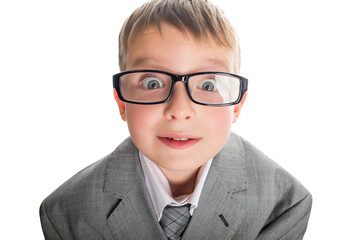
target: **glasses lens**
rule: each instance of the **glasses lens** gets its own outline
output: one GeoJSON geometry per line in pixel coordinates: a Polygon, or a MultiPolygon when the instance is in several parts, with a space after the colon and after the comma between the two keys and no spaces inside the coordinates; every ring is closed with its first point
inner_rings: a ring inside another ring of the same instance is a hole
{"type": "Polygon", "coordinates": [[[165,100],[168,96],[170,91],[172,81],[171,77],[165,74],[153,72],[137,72],[133,73],[127,73],[123,75],[119,78],[120,84],[120,91],[123,98],[129,101],[142,103],[146,103],[157,102],[165,100]]]}
{"type": "Polygon", "coordinates": [[[235,102],[239,97],[241,89],[240,79],[234,76],[223,74],[218,73],[216,74],[202,74],[193,76],[189,78],[189,88],[192,98],[196,101],[201,103],[210,104],[226,104],[235,102]]]}

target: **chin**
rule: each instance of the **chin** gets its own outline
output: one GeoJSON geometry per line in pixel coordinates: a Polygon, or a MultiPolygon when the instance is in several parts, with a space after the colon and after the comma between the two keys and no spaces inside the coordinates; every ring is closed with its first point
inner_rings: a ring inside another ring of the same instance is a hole
{"type": "Polygon", "coordinates": [[[157,165],[160,166],[162,168],[172,171],[193,171],[197,169],[203,165],[204,164],[193,164],[195,163],[190,161],[185,163],[183,159],[179,159],[179,160],[168,162],[168,160],[165,164],[157,165]]]}

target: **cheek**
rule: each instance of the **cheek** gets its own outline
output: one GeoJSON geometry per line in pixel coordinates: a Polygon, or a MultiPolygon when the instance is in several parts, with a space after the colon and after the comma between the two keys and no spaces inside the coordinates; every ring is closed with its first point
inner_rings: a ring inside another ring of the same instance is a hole
{"type": "Polygon", "coordinates": [[[207,112],[208,118],[213,120],[211,122],[221,125],[231,125],[233,116],[233,107],[231,106],[227,107],[211,107],[207,112]]]}
{"type": "Polygon", "coordinates": [[[207,116],[204,121],[205,124],[206,122],[208,134],[214,135],[220,141],[226,141],[227,138],[230,132],[231,127],[233,118],[233,114],[232,107],[221,107],[223,108],[219,108],[209,109],[207,112],[207,116]],[[205,120],[208,119],[207,121],[205,120]]]}
{"type": "Polygon", "coordinates": [[[142,139],[146,139],[145,136],[149,136],[149,133],[155,129],[156,125],[157,124],[155,124],[157,120],[156,115],[157,117],[159,113],[151,106],[136,105],[132,104],[128,104],[126,107],[126,115],[128,127],[130,134],[133,139],[133,140],[138,142],[142,139]]]}

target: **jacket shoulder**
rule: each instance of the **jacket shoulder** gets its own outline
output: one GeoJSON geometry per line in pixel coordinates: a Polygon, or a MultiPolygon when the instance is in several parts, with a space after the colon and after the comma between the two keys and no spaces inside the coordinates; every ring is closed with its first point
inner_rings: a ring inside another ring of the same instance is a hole
{"type": "MultiPolygon", "coordinates": [[[[129,155],[132,149],[133,153],[134,146],[131,140],[127,139],[122,143],[111,153],[94,163],[80,171],[64,183],[48,196],[42,203],[40,207],[40,215],[45,237],[47,232],[57,232],[62,234],[61,237],[67,239],[72,239],[73,234],[87,234],[101,232],[111,234],[106,224],[108,215],[114,207],[118,204],[120,200],[104,193],[104,187],[108,170],[109,161],[127,161],[121,158],[122,154],[129,155]]],[[[87,235],[82,237],[87,239],[87,235]]]]}
{"type": "Polygon", "coordinates": [[[293,179],[290,182],[301,185],[296,179],[296,178],[289,173],[282,167],[265,154],[251,143],[242,137],[232,133],[229,139],[228,149],[237,149],[238,152],[241,152],[241,156],[238,158],[244,158],[245,166],[248,179],[249,178],[252,180],[261,180],[268,183],[273,183],[288,182],[287,180],[293,179]]]}
{"type": "MultiPolygon", "coordinates": [[[[242,148],[244,153],[246,173],[248,180],[248,188],[244,194],[248,198],[257,199],[258,209],[262,209],[263,213],[267,212],[267,217],[265,225],[273,221],[284,213],[298,204],[299,202],[306,201],[308,210],[311,208],[312,198],[310,193],[296,178],[257,148],[252,144],[240,136],[233,137],[241,149],[242,148]],[[263,208],[264,205],[267,208],[263,208]]],[[[249,204],[250,206],[254,207],[254,202],[249,204]]]]}
{"type": "Polygon", "coordinates": [[[114,161],[125,161],[127,160],[120,156],[126,156],[134,153],[134,146],[131,140],[129,138],[123,142],[111,153],[99,160],[95,162],[78,172],[59,187],[52,193],[51,193],[47,199],[48,202],[50,202],[54,199],[74,199],[87,197],[91,199],[94,197],[99,196],[99,194],[103,192],[104,184],[106,177],[108,169],[109,162],[114,161]]]}
{"type": "Polygon", "coordinates": [[[247,180],[247,188],[234,194],[246,213],[246,217],[243,224],[238,230],[235,236],[239,236],[250,228],[255,229],[253,238],[257,237],[260,239],[300,239],[300,237],[286,237],[291,236],[300,236],[304,234],[312,205],[312,197],[308,190],[293,176],[252,144],[243,138],[233,133],[229,139],[230,148],[227,150],[233,149],[233,152],[237,152],[237,161],[243,161],[247,180]]]}

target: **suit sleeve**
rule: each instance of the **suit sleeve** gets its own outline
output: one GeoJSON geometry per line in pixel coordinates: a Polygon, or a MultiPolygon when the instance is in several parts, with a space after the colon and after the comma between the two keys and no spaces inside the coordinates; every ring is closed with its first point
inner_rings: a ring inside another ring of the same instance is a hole
{"type": "Polygon", "coordinates": [[[45,203],[45,201],[41,204],[40,209],[40,214],[41,224],[45,239],[48,240],[60,240],[62,239],[58,233],[57,232],[50,220],[46,212],[45,203]]]}
{"type": "Polygon", "coordinates": [[[310,214],[312,202],[312,198],[310,192],[308,195],[290,208],[284,212],[263,228],[256,239],[257,240],[275,239],[280,240],[299,240],[303,239],[307,226],[310,214]]]}

